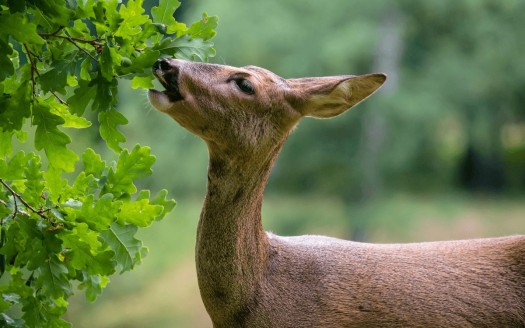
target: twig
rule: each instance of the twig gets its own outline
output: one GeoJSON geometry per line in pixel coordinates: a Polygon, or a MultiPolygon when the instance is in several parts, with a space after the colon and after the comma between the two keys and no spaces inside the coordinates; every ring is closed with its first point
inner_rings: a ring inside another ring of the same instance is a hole
{"type": "Polygon", "coordinates": [[[68,36],[51,34],[47,33],[38,33],[41,37],[46,38],[52,37],[65,39],[69,41],[71,41],[71,40],[76,42],[89,44],[96,48],[98,47],[102,47],[104,45],[97,40],[99,39],[91,40],[87,40],[68,36]]]}
{"type": "Polygon", "coordinates": [[[56,31],[51,34],[52,35],[57,35],[60,31],[64,29],[64,26],[60,26],[56,31]]]}
{"type": "Polygon", "coordinates": [[[67,102],[60,98],[54,91],[50,91],[61,104],[68,106],[67,102]]]}
{"type": "Polygon", "coordinates": [[[98,62],[98,60],[91,54],[85,49],[79,46],[71,37],[67,36],[67,40],[80,50],[93,59],[93,60],[98,62]]]}
{"type": "Polygon", "coordinates": [[[12,195],[14,199],[14,203],[15,207],[14,217],[15,217],[17,213],[28,214],[26,213],[18,210],[17,202],[16,201],[17,199],[29,210],[35,214],[39,215],[41,218],[51,223],[51,221],[44,213],[45,211],[35,209],[22,198],[22,196],[15,192],[4,180],[0,178],[0,184],[2,184],[12,195]]]}
{"type": "Polygon", "coordinates": [[[70,42],[81,51],[90,57],[95,61],[98,62],[98,60],[91,54],[85,49],[78,45],[73,39],[69,38],[70,39],[66,39],[70,42]]]}
{"type": "Polygon", "coordinates": [[[33,97],[36,97],[36,90],[35,88],[36,84],[35,77],[35,73],[39,76],[40,76],[32,57],[32,55],[29,49],[28,48],[26,43],[23,43],[23,45],[26,51],[31,67],[31,75],[32,87],[32,91],[33,97]]]}
{"type": "Polygon", "coordinates": [[[99,61],[94,56],[85,49],[79,46],[76,42],[81,43],[89,44],[95,48],[95,51],[99,52],[99,49],[104,45],[101,43],[97,41],[99,40],[88,40],[72,37],[66,34],[67,35],[58,35],[56,34],[62,30],[62,28],[51,34],[47,33],[39,33],[40,36],[46,38],[52,37],[64,39],[68,41],[95,61],[99,61]]]}
{"type": "MultiPolygon", "coordinates": [[[[36,57],[29,49],[25,43],[24,42],[24,47],[27,53],[27,56],[29,60],[31,67],[31,71],[32,91],[33,97],[36,97],[36,85],[35,74],[40,77],[40,74],[37,68],[33,59],[33,56],[36,57]]],[[[66,105],[67,105],[67,102],[66,102],[53,91],[50,91],[61,104],[66,105]]]]}

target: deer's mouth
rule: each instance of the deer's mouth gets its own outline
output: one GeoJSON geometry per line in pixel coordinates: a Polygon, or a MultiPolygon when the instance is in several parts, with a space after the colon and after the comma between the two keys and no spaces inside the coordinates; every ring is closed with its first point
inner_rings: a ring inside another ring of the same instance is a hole
{"type": "Polygon", "coordinates": [[[166,90],[162,91],[153,90],[151,91],[158,92],[165,94],[169,98],[170,102],[176,102],[184,99],[180,91],[179,84],[179,76],[178,72],[171,71],[165,72],[159,69],[154,69],[153,73],[158,80],[163,86],[166,90]]]}
{"type": "Polygon", "coordinates": [[[179,102],[183,100],[184,98],[180,92],[178,80],[178,74],[171,73],[158,70],[154,69],[154,74],[155,76],[165,89],[164,91],[160,91],[155,89],[150,89],[148,93],[148,97],[152,105],[158,110],[162,112],[166,112],[170,110],[174,104],[179,102]]]}

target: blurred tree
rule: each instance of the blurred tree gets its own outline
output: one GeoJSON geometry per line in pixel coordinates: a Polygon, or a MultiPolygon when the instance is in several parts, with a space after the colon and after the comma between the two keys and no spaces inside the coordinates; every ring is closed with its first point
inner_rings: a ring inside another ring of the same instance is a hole
{"type": "Polygon", "coordinates": [[[273,186],[296,191],[301,190],[339,194],[349,188],[355,200],[362,198],[370,166],[360,157],[370,145],[368,132],[369,112],[376,111],[384,122],[380,128],[384,141],[379,149],[380,165],[377,169],[385,178],[385,187],[404,185],[410,188],[427,188],[452,183],[454,171],[474,151],[477,159],[472,162],[471,179],[486,179],[491,170],[495,176],[493,185],[501,185],[504,169],[501,130],[507,124],[524,120],[522,91],[525,78],[525,70],[519,55],[525,46],[519,39],[525,29],[523,1],[454,1],[426,2],[400,1],[396,3],[334,0],[328,3],[267,1],[254,4],[225,0],[218,3],[203,1],[193,9],[203,6],[216,13],[225,21],[216,40],[220,60],[233,65],[258,64],[286,77],[313,75],[364,73],[376,69],[379,57],[392,56],[399,50],[400,66],[380,68],[391,75],[387,85],[394,82],[392,76],[399,76],[399,88],[391,94],[384,90],[382,99],[370,99],[354,112],[330,122],[304,122],[287,146],[273,178],[273,186]],[[394,29],[399,36],[398,50],[385,51],[381,45],[394,29]],[[403,18],[396,26],[385,26],[385,22],[398,16],[403,18]],[[455,144],[450,140],[450,134],[456,135],[455,144]]]}
{"type": "MultiPolygon", "coordinates": [[[[406,39],[405,70],[410,76],[417,93],[430,92],[441,95],[439,101],[430,105],[433,112],[445,114],[456,113],[464,131],[464,142],[457,165],[462,186],[474,190],[500,190],[504,185],[505,167],[504,152],[512,149],[503,149],[501,134],[504,126],[524,120],[523,89],[525,82],[525,71],[519,54],[525,50],[525,44],[520,40],[525,30],[525,4],[521,1],[448,1],[416,3],[407,1],[403,8],[412,21],[406,39]]],[[[525,163],[520,163],[523,171],[525,163]]]]}
{"type": "Polygon", "coordinates": [[[305,2],[270,0],[262,2],[214,1],[202,0],[187,11],[190,19],[205,8],[223,20],[216,42],[219,62],[238,66],[253,64],[265,67],[284,77],[357,74],[380,70],[390,75],[386,88],[351,112],[337,119],[326,121],[304,120],[288,142],[271,177],[269,192],[297,192],[333,195],[348,200],[361,201],[376,197],[389,190],[429,191],[457,186],[471,190],[504,191],[511,187],[525,189],[525,115],[523,90],[525,85],[525,68],[520,55],[525,49],[521,36],[525,34],[525,3],[521,1],[465,1],[445,0],[437,2],[389,1],[355,1],[305,2]]]}

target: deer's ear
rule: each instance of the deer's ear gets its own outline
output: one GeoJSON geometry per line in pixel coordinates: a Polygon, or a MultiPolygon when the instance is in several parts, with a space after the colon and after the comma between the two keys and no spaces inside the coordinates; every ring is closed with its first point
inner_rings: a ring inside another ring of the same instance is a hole
{"type": "Polygon", "coordinates": [[[292,84],[296,90],[300,95],[301,101],[298,109],[303,116],[309,116],[319,118],[329,118],[341,114],[365,99],[376,91],[386,80],[386,75],[382,74],[367,74],[369,75],[351,76],[329,77],[298,79],[293,79],[292,84]]]}

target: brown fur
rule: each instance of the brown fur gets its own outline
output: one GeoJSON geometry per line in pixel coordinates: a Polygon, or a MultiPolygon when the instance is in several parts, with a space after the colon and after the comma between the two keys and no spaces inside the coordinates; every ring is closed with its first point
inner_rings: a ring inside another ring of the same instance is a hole
{"type": "Polygon", "coordinates": [[[241,68],[165,59],[154,70],[160,81],[175,73],[182,100],[174,101],[163,93],[151,89],[149,98],[154,106],[206,141],[210,155],[207,192],[197,232],[196,260],[199,285],[203,301],[215,328],[253,327],[305,328],[318,327],[525,327],[525,236],[428,243],[380,245],[353,242],[320,236],[282,237],[264,232],[261,222],[261,208],[264,188],[273,164],[289,133],[303,116],[326,118],[340,114],[372,94],[386,79],[380,74],[286,80],[262,68],[252,67],[241,68]],[[243,93],[231,78],[240,76],[248,79],[256,89],[253,95],[243,93]]]}

